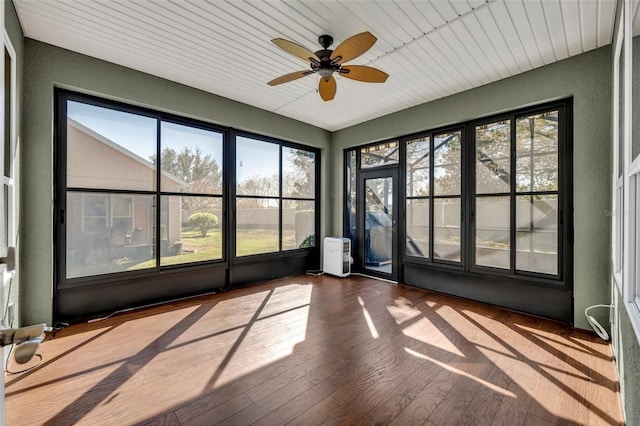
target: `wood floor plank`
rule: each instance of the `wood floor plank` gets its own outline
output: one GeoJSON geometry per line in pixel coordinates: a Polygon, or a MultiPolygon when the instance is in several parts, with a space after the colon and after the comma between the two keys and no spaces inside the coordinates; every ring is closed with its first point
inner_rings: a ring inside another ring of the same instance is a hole
{"type": "Polygon", "coordinates": [[[523,426],[548,426],[555,425],[556,423],[537,417],[531,413],[528,413],[524,421],[523,426]]]}
{"type": "MultiPolygon", "coordinates": [[[[324,424],[326,424],[329,413],[334,413],[338,411],[342,411],[342,415],[346,416],[348,409],[339,404],[332,396],[328,396],[323,399],[318,401],[311,407],[287,423],[287,425],[294,426],[314,426],[324,424]]],[[[335,423],[339,423],[338,419],[335,423]]]]}
{"type": "Polygon", "coordinates": [[[457,424],[461,426],[466,425],[487,425],[491,424],[499,408],[501,400],[490,394],[482,392],[478,392],[468,406],[457,424]]]}
{"type": "Polygon", "coordinates": [[[233,426],[239,425],[252,424],[274,410],[285,404],[294,398],[312,387],[314,385],[303,377],[295,380],[284,387],[257,402],[250,405],[244,409],[220,422],[215,421],[214,424],[233,426]]]}
{"type": "MultiPolygon", "coordinates": [[[[254,423],[256,425],[268,426],[278,424],[284,424],[289,423],[308,410],[321,401],[329,397],[334,389],[334,382],[330,380],[326,380],[314,386],[298,395],[285,404],[272,411],[267,415],[261,418],[258,422],[254,423]]],[[[325,416],[330,412],[328,411],[325,416]]]]}
{"type": "MultiPolygon", "coordinates": [[[[367,419],[368,421],[387,424],[397,417],[418,395],[438,373],[441,368],[436,364],[425,362],[409,374],[407,378],[385,395],[384,399],[374,407],[366,407],[366,410],[360,410],[358,413],[361,419],[367,419]]],[[[352,413],[352,419],[356,417],[352,413]]]]}
{"type": "MultiPolygon", "coordinates": [[[[466,375],[459,374],[459,378],[455,382],[446,395],[429,416],[428,420],[436,424],[457,424],[465,413],[466,409],[479,391],[480,389],[480,384],[466,375]]],[[[475,372],[480,372],[485,371],[487,367],[480,353],[476,352],[474,357],[467,362],[459,364],[457,369],[464,372],[472,377],[475,372]]]]}
{"type": "Polygon", "coordinates": [[[502,398],[500,404],[491,424],[496,426],[523,425],[532,402],[534,398],[530,392],[524,387],[519,384],[520,383],[534,380],[534,372],[526,372],[519,375],[519,383],[511,381],[506,390],[509,394],[502,398]]]}
{"type": "Polygon", "coordinates": [[[421,424],[425,422],[439,405],[446,397],[451,389],[460,378],[460,376],[450,370],[440,369],[439,373],[436,375],[416,397],[390,424],[399,426],[407,425],[421,424]]]}
{"type": "Polygon", "coordinates": [[[227,401],[208,410],[197,416],[185,421],[180,422],[181,425],[196,426],[207,426],[221,422],[252,405],[254,402],[247,394],[241,394],[236,397],[227,401]]]}
{"type": "Polygon", "coordinates": [[[181,425],[175,413],[171,412],[161,416],[153,418],[143,423],[139,423],[138,426],[177,426],[181,425]]]}
{"type": "Polygon", "coordinates": [[[593,335],[561,324],[441,294],[360,277],[345,278],[301,276],[282,279],[240,289],[170,303],[115,316],[102,321],[72,325],[41,344],[42,363],[29,372],[5,376],[6,416],[8,425],[198,425],[223,424],[301,425],[380,424],[408,425],[479,424],[510,425],[541,424],[622,424],[619,388],[609,346],[593,335]]]}

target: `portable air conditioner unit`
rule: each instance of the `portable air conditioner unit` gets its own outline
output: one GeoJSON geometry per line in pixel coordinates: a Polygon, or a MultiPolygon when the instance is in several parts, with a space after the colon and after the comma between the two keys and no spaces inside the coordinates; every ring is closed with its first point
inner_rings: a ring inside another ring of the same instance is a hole
{"type": "Polygon", "coordinates": [[[350,275],[351,261],[351,243],[350,239],[346,238],[324,237],[323,260],[323,272],[340,277],[345,277],[350,275]]]}

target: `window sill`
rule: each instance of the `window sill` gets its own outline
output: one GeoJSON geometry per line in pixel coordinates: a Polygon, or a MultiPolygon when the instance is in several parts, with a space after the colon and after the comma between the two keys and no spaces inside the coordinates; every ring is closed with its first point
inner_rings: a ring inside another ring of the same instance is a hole
{"type": "Polygon", "coordinates": [[[61,290],[89,286],[96,286],[134,280],[140,280],[146,277],[157,277],[161,275],[168,275],[186,273],[197,270],[204,269],[212,269],[227,268],[229,263],[222,261],[212,261],[212,262],[165,266],[159,269],[151,268],[145,270],[133,271],[126,271],[108,274],[97,275],[67,279],[65,284],[61,284],[57,286],[57,290],[61,290]]]}
{"type": "Polygon", "coordinates": [[[502,272],[498,270],[486,268],[466,270],[461,265],[457,265],[446,263],[430,262],[426,260],[409,258],[402,259],[402,264],[438,270],[449,271],[454,272],[468,276],[493,277],[503,279],[510,279],[529,284],[533,283],[548,287],[559,289],[563,289],[567,287],[567,283],[563,280],[553,276],[549,278],[547,278],[531,274],[513,274],[508,271],[502,272]]]}

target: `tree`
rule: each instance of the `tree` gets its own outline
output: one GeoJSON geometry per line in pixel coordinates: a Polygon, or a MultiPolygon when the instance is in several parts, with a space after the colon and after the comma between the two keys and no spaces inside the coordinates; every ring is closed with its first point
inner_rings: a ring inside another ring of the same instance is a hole
{"type": "Polygon", "coordinates": [[[191,215],[188,219],[189,225],[200,230],[201,237],[206,237],[208,230],[214,227],[218,223],[218,219],[216,215],[209,213],[196,213],[191,215]]]}
{"type": "MultiPolygon", "coordinates": [[[[558,137],[557,112],[518,118],[515,123],[516,133],[516,192],[556,191],[558,187],[558,137]]],[[[509,193],[511,182],[510,172],[511,160],[510,142],[512,124],[508,121],[482,125],[476,128],[476,173],[475,175],[477,193],[509,193]]]]}
{"type": "Polygon", "coordinates": [[[283,176],[283,194],[294,197],[307,198],[313,198],[315,191],[315,153],[297,149],[290,149],[288,161],[291,165],[293,170],[283,176]]]}
{"type": "Polygon", "coordinates": [[[542,191],[558,191],[558,133],[557,112],[553,112],[521,118],[516,121],[516,154],[517,158],[516,171],[516,188],[517,192],[542,191]]]}
{"type": "Polygon", "coordinates": [[[267,176],[257,175],[253,175],[238,183],[236,190],[238,196],[237,201],[237,206],[240,208],[265,208],[271,206],[273,200],[266,198],[244,198],[243,195],[260,196],[278,196],[279,192],[279,180],[277,175],[267,176]]]}
{"type": "Polygon", "coordinates": [[[475,132],[475,164],[476,168],[475,175],[475,187],[476,193],[482,194],[489,193],[509,193],[511,185],[510,175],[511,153],[510,149],[511,145],[510,141],[511,135],[511,121],[507,121],[495,122],[476,127],[475,132]]]}
{"type": "Polygon", "coordinates": [[[462,142],[460,132],[453,132],[448,134],[438,135],[434,138],[434,195],[446,195],[459,196],[461,192],[461,154],[462,142]]]}
{"type": "MultiPolygon", "coordinates": [[[[430,155],[430,140],[428,137],[410,141],[406,144],[407,188],[407,196],[415,197],[420,196],[429,196],[429,189],[430,155]]],[[[355,181],[353,181],[352,185],[355,185],[355,181]]]]}
{"type": "MultiPolygon", "coordinates": [[[[178,152],[171,148],[165,148],[161,154],[161,167],[164,172],[167,172],[189,184],[189,192],[199,194],[222,194],[222,177],[220,168],[215,158],[208,154],[204,154],[201,149],[197,147],[193,149],[189,147],[184,147],[182,151],[178,152]]],[[[183,209],[189,211],[203,210],[203,202],[207,204],[205,199],[200,200],[196,197],[183,197],[183,209]]],[[[153,155],[150,159],[156,165],[156,159],[153,155]]]]}

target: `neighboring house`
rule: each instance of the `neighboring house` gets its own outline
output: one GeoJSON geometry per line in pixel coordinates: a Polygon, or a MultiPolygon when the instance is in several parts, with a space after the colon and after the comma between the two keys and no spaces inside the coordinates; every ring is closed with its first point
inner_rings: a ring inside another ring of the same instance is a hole
{"type": "MultiPolygon", "coordinates": [[[[150,251],[155,235],[155,202],[153,196],[139,196],[109,192],[96,192],[78,191],[69,196],[67,202],[67,215],[70,219],[67,235],[68,250],[77,253],[77,262],[81,262],[89,249],[95,249],[128,246],[136,248],[128,251],[120,249],[115,251],[116,255],[132,257],[144,246],[150,251]]],[[[107,189],[132,190],[155,180],[155,164],[139,156],[122,146],[70,118],[67,124],[68,146],[67,169],[68,186],[80,189],[107,189]],[[117,178],[126,171],[126,180],[117,178]],[[101,161],[86,161],[97,158],[101,161]]],[[[182,209],[178,197],[170,197],[169,201],[166,229],[161,229],[161,239],[168,239],[169,243],[181,240],[182,209]]],[[[172,192],[182,192],[189,188],[189,184],[164,171],[161,178],[161,185],[164,190],[172,192]]],[[[66,263],[72,267],[75,262],[71,259],[66,263]]]]}

